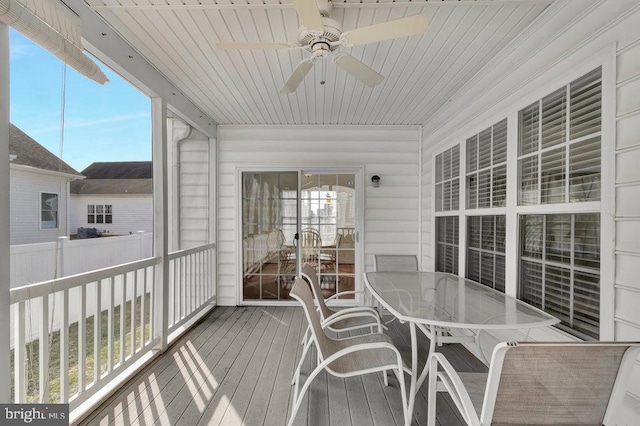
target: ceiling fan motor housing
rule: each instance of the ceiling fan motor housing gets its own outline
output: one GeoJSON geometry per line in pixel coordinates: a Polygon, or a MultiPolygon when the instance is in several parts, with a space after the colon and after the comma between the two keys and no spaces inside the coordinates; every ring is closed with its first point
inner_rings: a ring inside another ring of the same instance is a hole
{"type": "MultiPolygon", "coordinates": [[[[341,26],[336,20],[324,17],[322,19],[324,26],[324,30],[322,34],[318,35],[310,31],[305,27],[301,25],[299,29],[298,42],[301,46],[306,46],[310,49],[313,44],[319,42],[330,43],[337,42],[342,32],[341,26]]],[[[339,46],[335,45],[331,46],[331,50],[334,50],[339,46]]]]}

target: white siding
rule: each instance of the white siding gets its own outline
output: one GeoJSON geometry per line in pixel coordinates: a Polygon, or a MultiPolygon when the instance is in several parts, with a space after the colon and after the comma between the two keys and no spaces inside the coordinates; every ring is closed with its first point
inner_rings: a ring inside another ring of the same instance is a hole
{"type": "Polygon", "coordinates": [[[180,209],[179,215],[180,219],[180,248],[183,249],[203,245],[209,243],[209,208],[215,208],[209,201],[209,152],[210,146],[209,139],[196,130],[193,130],[189,138],[182,140],[179,145],[179,200],[178,205],[180,209]]]}
{"type": "Polygon", "coordinates": [[[147,195],[142,194],[138,195],[75,195],[71,194],[70,221],[70,232],[74,235],[79,227],[96,228],[98,232],[106,232],[111,235],[127,235],[134,234],[139,231],[143,231],[149,233],[153,231],[153,199],[151,194],[147,195]],[[113,205],[113,223],[109,224],[101,223],[88,224],[87,220],[87,205],[113,205]]]}
{"type": "MultiPolygon", "coordinates": [[[[603,102],[610,106],[603,111],[603,156],[607,161],[603,165],[603,209],[615,212],[615,235],[607,229],[603,229],[602,275],[601,338],[607,339],[640,341],[640,280],[640,208],[640,95],[640,4],[636,2],[622,2],[610,0],[601,2],[567,27],[561,37],[532,51],[528,59],[506,69],[509,56],[521,50],[518,46],[511,46],[512,52],[505,55],[507,60],[495,66],[501,73],[492,87],[484,87],[482,99],[429,134],[424,135],[423,156],[423,242],[423,269],[433,269],[433,237],[429,234],[433,227],[433,211],[427,197],[432,185],[432,173],[430,166],[434,155],[455,143],[461,143],[468,137],[503,118],[517,120],[517,111],[592,68],[600,61],[603,66],[603,102]]],[[[634,424],[640,420],[640,381],[633,380],[620,417],[634,424]]],[[[570,338],[550,329],[532,334],[533,340],[570,338]]],[[[578,8],[577,1],[573,8],[570,4],[564,11],[574,13],[578,8]]],[[[482,90],[482,85],[472,85],[468,90],[482,90]]],[[[640,377],[640,361],[633,376],[640,377]]],[[[492,69],[486,69],[484,74],[489,75],[492,69]]],[[[510,144],[509,149],[514,150],[517,146],[510,144]]],[[[508,185],[514,185],[516,181],[510,180],[508,185]]]]}
{"type": "Polygon", "coordinates": [[[364,210],[363,239],[365,270],[372,268],[372,253],[418,254],[419,179],[418,165],[419,127],[413,126],[219,126],[218,217],[218,304],[223,305],[236,305],[237,289],[241,282],[238,267],[241,262],[237,247],[238,232],[236,227],[238,214],[236,207],[239,190],[236,186],[236,171],[238,167],[259,171],[266,167],[272,168],[280,165],[287,170],[308,168],[316,170],[341,167],[349,168],[364,167],[364,210]],[[373,188],[370,184],[370,179],[373,174],[381,175],[381,187],[373,188]]]}
{"type": "Polygon", "coordinates": [[[68,236],[67,225],[68,178],[66,178],[36,171],[19,170],[12,167],[10,171],[10,245],[27,244],[54,241],[60,236],[68,236]],[[40,223],[41,215],[40,201],[42,192],[59,194],[58,216],[59,224],[58,229],[41,229],[40,223]]]}

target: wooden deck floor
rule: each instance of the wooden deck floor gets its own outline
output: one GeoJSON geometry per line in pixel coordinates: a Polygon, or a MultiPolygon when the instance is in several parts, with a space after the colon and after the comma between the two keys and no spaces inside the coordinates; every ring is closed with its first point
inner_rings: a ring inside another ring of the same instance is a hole
{"type": "MultiPolygon", "coordinates": [[[[285,425],[290,411],[292,386],[290,382],[302,348],[299,342],[307,324],[302,309],[298,307],[241,307],[237,308],[217,308],[171,347],[167,352],[138,374],[82,423],[89,425],[285,425]]],[[[341,380],[323,373],[316,378],[296,418],[295,425],[371,425],[388,426],[403,423],[398,381],[390,377],[390,386],[385,388],[380,373],[341,380]]],[[[439,348],[459,371],[486,371],[485,366],[460,345],[448,345],[439,348]]],[[[446,426],[463,424],[448,397],[439,395],[437,410],[439,423],[446,426]]],[[[388,332],[409,363],[409,331],[407,326],[393,321],[388,332]]],[[[426,382],[417,397],[412,425],[426,425],[426,382]]],[[[307,361],[303,368],[305,376],[311,371],[311,362],[307,361]]],[[[429,341],[424,337],[420,343],[425,354],[429,341]]]]}

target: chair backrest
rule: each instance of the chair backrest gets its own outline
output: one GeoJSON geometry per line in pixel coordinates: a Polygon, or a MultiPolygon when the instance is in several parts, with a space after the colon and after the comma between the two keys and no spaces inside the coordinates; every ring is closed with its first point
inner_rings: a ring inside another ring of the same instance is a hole
{"type": "Polygon", "coordinates": [[[374,255],[374,271],[379,272],[413,271],[418,271],[418,265],[417,256],[413,255],[374,255]]]}
{"type": "Polygon", "coordinates": [[[628,379],[640,351],[640,344],[594,342],[548,343],[525,342],[521,343],[502,343],[496,346],[492,358],[481,418],[481,424],[520,424],[535,417],[537,424],[548,424],[598,425],[607,424],[607,417],[613,414],[607,411],[611,403],[620,402],[624,396],[626,386],[621,382],[628,379]]]}
{"type": "Polygon", "coordinates": [[[324,320],[332,314],[332,311],[326,306],[322,292],[319,282],[318,276],[315,269],[311,264],[305,263],[301,269],[301,275],[308,280],[310,286],[313,292],[313,296],[314,296],[320,309],[321,320],[324,320]]]}
{"type": "Polygon", "coordinates": [[[301,250],[302,262],[313,262],[317,260],[322,244],[320,233],[316,229],[310,228],[306,228],[301,231],[300,238],[301,250]]]}
{"type": "Polygon", "coordinates": [[[289,294],[296,299],[302,304],[304,310],[314,338],[317,344],[317,348],[321,355],[321,359],[325,359],[330,353],[331,340],[324,332],[321,325],[321,320],[318,312],[315,308],[312,292],[309,284],[302,277],[297,277],[289,294]]]}

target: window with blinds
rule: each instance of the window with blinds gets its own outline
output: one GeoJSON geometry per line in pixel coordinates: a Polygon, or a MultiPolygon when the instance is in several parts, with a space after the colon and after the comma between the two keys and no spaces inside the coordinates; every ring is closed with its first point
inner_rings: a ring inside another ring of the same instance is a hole
{"type": "Polygon", "coordinates": [[[467,220],[467,254],[466,277],[502,292],[505,292],[505,250],[506,218],[503,214],[495,216],[470,216],[467,220]]]}
{"type": "Polygon", "coordinates": [[[519,184],[518,205],[532,205],[590,201],[600,201],[601,115],[601,68],[599,68],[519,111],[519,129],[518,158],[519,184]]]}
{"type": "Polygon", "coordinates": [[[502,207],[506,206],[506,189],[507,185],[506,176],[507,146],[507,120],[505,119],[470,138],[466,142],[467,157],[466,164],[467,209],[502,207]]]}
{"type": "Polygon", "coordinates": [[[459,221],[457,216],[436,217],[436,271],[458,274],[459,221]]]}
{"type": "Polygon", "coordinates": [[[436,161],[435,168],[436,174],[435,178],[436,186],[436,211],[453,211],[459,209],[459,184],[460,162],[460,150],[459,145],[457,145],[436,156],[436,161]]]}
{"type": "Polygon", "coordinates": [[[582,338],[599,339],[600,273],[600,215],[597,213],[526,215],[520,217],[520,299],[559,318],[563,327],[582,338]]]}

